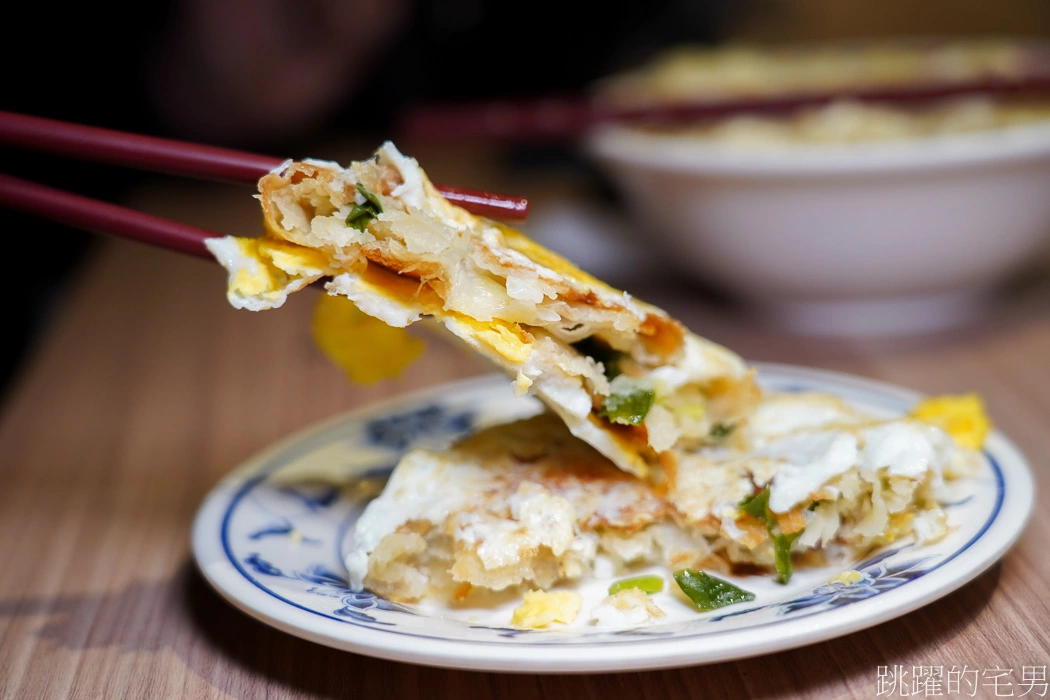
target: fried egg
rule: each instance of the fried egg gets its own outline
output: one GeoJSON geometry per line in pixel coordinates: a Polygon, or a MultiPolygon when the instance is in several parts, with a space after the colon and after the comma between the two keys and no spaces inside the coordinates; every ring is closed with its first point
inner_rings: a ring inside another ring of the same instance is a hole
{"type": "Polygon", "coordinates": [[[931,397],[923,400],[912,410],[911,415],[916,418],[941,427],[961,446],[973,450],[980,449],[990,428],[990,422],[986,413],[983,401],[979,395],[971,393],[963,395],[951,395],[931,397]]]}

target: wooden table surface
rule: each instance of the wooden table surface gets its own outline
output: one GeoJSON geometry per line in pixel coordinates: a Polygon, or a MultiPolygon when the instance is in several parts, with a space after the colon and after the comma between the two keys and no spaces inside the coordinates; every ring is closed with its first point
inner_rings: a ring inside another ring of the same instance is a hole
{"type": "MultiPolygon", "coordinates": [[[[1035,515],[1017,546],[997,565],[953,594],[898,619],[833,641],[760,658],[659,672],[580,676],[502,675],[418,667],[332,650],[272,629],[233,608],[212,591],[195,570],[189,551],[190,520],[207,492],[227,471],[274,440],[333,414],[414,388],[489,371],[489,366],[438,338],[401,379],[366,388],[351,386],[312,347],[307,328],[313,292],[301,293],[279,311],[256,314],[230,309],[224,300],[224,276],[219,266],[131,243],[106,240],[82,266],[2,407],[0,418],[0,696],[7,698],[68,697],[400,697],[404,695],[580,698],[801,696],[806,697],[875,696],[878,666],[1010,667],[1019,681],[1022,667],[1050,665],[1050,488],[1045,487],[1050,454],[1050,302],[1040,296],[973,327],[947,335],[900,341],[831,341],[798,337],[735,316],[681,283],[631,290],[679,315],[690,327],[736,349],[749,359],[819,366],[882,379],[931,393],[977,391],[985,397],[993,418],[1027,454],[1041,483],[1035,515]]],[[[183,187],[144,187],[134,204],[228,233],[248,234],[256,225],[255,203],[246,193],[183,187]]],[[[980,687],[977,697],[993,696],[991,687],[980,687]]]]}

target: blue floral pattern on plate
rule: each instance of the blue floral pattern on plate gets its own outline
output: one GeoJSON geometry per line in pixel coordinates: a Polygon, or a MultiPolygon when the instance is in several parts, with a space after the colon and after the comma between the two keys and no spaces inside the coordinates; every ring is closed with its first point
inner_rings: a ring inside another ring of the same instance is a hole
{"type": "Polygon", "coordinates": [[[447,435],[458,436],[467,432],[473,424],[474,416],[471,412],[449,412],[439,405],[428,405],[413,411],[380,417],[367,422],[364,430],[368,444],[386,447],[392,450],[405,451],[421,438],[437,435],[447,435]]]}
{"type": "Polygon", "coordinates": [[[896,556],[911,546],[910,545],[888,549],[852,568],[861,578],[855,582],[832,581],[821,585],[805,595],[763,606],[754,607],[714,616],[710,619],[716,622],[726,618],[750,613],[769,608],[776,608],[781,615],[812,607],[820,606],[826,609],[832,609],[870,598],[898,587],[927,573],[927,564],[936,558],[929,556],[907,559],[896,556]]]}
{"type": "Polygon", "coordinates": [[[321,564],[313,564],[306,570],[286,573],[261,557],[257,552],[245,558],[245,564],[257,573],[265,576],[285,578],[294,581],[302,581],[313,585],[306,592],[316,595],[339,599],[343,606],[333,611],[335,615],[340,615],[357,622],[385,625],[392,625],[393,623],[380,621],[365,612],[371,610],[394,611],[411,615],[416,615],[414,611],[367,591],[355,592],[350,589],[346,576],[335,572],[321,564]]]}

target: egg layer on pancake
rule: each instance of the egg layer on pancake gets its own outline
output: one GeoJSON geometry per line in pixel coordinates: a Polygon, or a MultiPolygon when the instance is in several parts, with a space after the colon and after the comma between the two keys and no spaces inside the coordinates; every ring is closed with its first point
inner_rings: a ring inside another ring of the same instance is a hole
{"type": "Polygon", "coordinates": [[[444,452],[416,450],[402,458],[382,493],[368,505],[354,527],[346,563],[351,586],[400,600],[468,596],[476,589],[500,590],[519,585],[542,588],[601,572],[610,577],[637,565],[654,564],[729,572],[776,572],[785,581],[793,565],[822,564],[827,558],[854,557],[908,535],[923,543],[941,538],[949,531],[945,514],[938,504],[948,482],[973,472],[980,463],[978,453],[958,446],[950,435],[934,425],[909,416],[879,420],[828,396],[813,394],[771,394],[764,397],[749,421],[720,439],[720,443],[675,453],[660,485],[626,475],[594,449],[571,436],[561,421],[548,414],[482,431],[444,452]]]}
{"type": "Polygon", "coordinates": [[[258,182],[266,232],[260,239],[214,238],[207,246],[229,272],[228,299],[235,307],[257,310],[279,307],[290,293],[326,276],[328,293],[348,297],[363,311],[397,328],[431,317],[512,376],[519,392],[532,391],[563,419],[570,430],[626,471],[643,477],[661,465],[661,455],[676,446],[701,444],[741,420],[760,396],[749,369],[737,354],[691,333],[663,311],[599,281],[517,231],[452,205],[434,188],[416,162],[386,142],[371,159],[343,166],[321,161],[289,162],[258,182]]]}

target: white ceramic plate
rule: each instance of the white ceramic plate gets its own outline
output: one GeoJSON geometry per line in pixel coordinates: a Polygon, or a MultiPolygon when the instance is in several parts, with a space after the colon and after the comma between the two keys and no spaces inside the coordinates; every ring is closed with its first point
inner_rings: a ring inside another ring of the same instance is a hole
{"type": "MultiPolygon", "coordinates": [[[[700,615],[666,590],[656,600],[668,614],[665,623],[609,633],[589,626],[583,613],[573,625],[554,631],[521,631],[507,628],[511,611],[521,599],[508,597],[493,607],[448,609],[431,604],[401,606],[367,592],[349,591],[342,561],[349,530],[360,511],[404,451],[415,446],[442,446],[469,430],[538,412],[537,401],[514,397],[505,377],[493,376],[442,387],[336,418],[285,440],[247,462],[219,484],[202,503],[193,527],[193,553],[203,574],[220,593],[245,612],[281,630],[329,646],[383,658],[452,668],[521,672],[612,672],[700,664],[753,656],[809,644],[865,628],[909,612],[960,587],[997,561],[1020,535],[1034,502],[1034,483],[1024,458],[1006,437],[994,432],[986,443],[987,466],[946,509],[953,530],[942,542],[920,548],[898,542],[867,560],[824,569],[797,569],[789,585],[780,586],[767,577],[749,577],[736,582],[757,594],[756,600],[700,615]],[[851,585],[827,582],[834,573],[851,568],[861,571],[864,579],[851,585]]],[[[837,394],[849,402],[887,416],[906,412],[919,396],[913,392],[846,375],[786,366],[762,365],[759,382],[769,391],[815,390],[837,394]]],[[[609,581],[591,581],[576,587],[585,597],[584,611],[604,597],[609,581]]]]}

